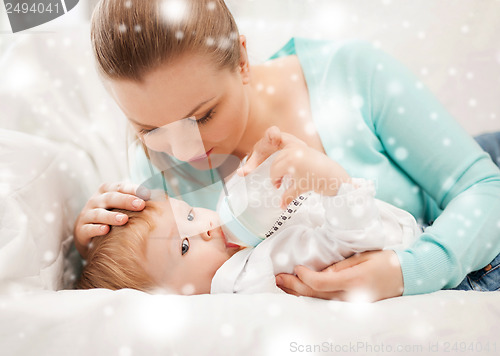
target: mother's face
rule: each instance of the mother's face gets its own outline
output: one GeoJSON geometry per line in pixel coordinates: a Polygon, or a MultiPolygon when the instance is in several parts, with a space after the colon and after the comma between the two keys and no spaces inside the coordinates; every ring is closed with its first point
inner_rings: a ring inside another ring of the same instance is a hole
{"type": "Polygon", "coordinates": [[[111,93],[119,106],[126,115],[139,135],[151,150],[165,152],[196,167],[206,167],[206,156],[211,155],[226,155],[234,152],[244,133],[249,115],[249,105],[246,85],[249,81],[249,75],[247,70],[220,69],[204,56],[189,54],[181,57],[148,73],[143,83],[125,80],[116,80],[109,83],[111,93]]]}

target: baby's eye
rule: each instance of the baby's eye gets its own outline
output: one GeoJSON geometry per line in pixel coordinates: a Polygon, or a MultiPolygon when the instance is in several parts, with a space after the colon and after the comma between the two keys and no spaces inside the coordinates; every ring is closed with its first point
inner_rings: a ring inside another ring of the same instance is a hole
{"type": "Polygon", "coordinates": [[[183,255],[188,252],[189,248],[189,242],[188,238],[184,238],[182,241],[181,248],[181,255],[183,255]]]}
{"type": "Polygon", "coordinates": [[[191,209],[187,217],[188,222],[189,221],[193,221],[194,219],[193,210],[191,209]]]}

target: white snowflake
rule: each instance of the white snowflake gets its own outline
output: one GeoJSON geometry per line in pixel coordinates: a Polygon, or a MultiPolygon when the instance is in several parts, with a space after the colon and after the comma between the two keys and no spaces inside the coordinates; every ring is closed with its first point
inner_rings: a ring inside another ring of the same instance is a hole
{"type": "Polygon", "coordinates": [[[179,30],[175,32],[175,38],[178,40],[182,40],[184,37],[184,32],[179,30]]]}
{"type": "Polygon", "coordinates": [[[46,214],[45,212],[44,218],[46,222],[50,223],[54,222],[55,218],[55,214],[51,212],[47,212],[46,214]]]}
{"type": "Polygon", "coordinates": [[[399,198],[395,197],[393,200],[394,205],[399,206],[397,207],[401,207],[404,206],[404,202],[399,198]]]}
{"type": "Polygon", "coordinates": [[[275,87],[273,86],[268,86],[266,89],[266,93],[269,95],[274,95],[276,91],[275,87]]]}
{"type": "Polygon", "coordinates": [[[356,218],[359,218],[363,216],[365,211],[364,207],[362,206],[355,206],[350,209],[350,211],[351,215],[356,218]]]}
{"type": "Polygon", "coordinates": [[[205,41],[205,44],[210,47],[215,45],[215,39],[211,37],[207,37],[205,41]]]}
{"type": "Polygon", "coordinates": [[[52,262],[55,256],[55,254],[51,251],[46,251],[43,256],[43,260],[46,262],[52,262]]]}
{"type": "Polygon", "coordinates": [[[351,99],[351,104],[355,109],[359,109],[363,107],[364,103],[364,98],[358,95],[354,95],[351,99]]]}
{"type": "Polygon", "coordinates": [[[451,178],[448,178],[444,181],[442,186],[443,190],[447,191],[448,190],[455,184],[455,179],[451,178]]]}
{"type": "Polygon", "coordinates": [[[282,312],[282,308],[281,307],[279,304],[269,304],[267,308],[268,313],[271,317],[275,317],[279,316],[282,312]]]}
{"type": "Polygon", "coordinates": [[[111,306],[106,306],[103,311],[104,315],[108,317],[113,315],[114,313],[114,308],[111,306]]]}
{"type": "Polygon", "coordinates": [[[344,151],[342,148],[338,147],[336,148],[334,148],[329,151],[329,155],[332,159],[337,160],[339,160],[343,158],[344,156],[344,151]]]}
{"type": "Polygon", "coordinates": [[[380,49],[382,46],[382,44],[380,40],[376,40],[372,41],[372,44],[375,49],[380,49]]]}
{"type": "Polygon", "coordinates": [[[119,350],[119,356],[132,356],[132,349],[130,347],[126,346],[121,346],[119,350]]]}
{"type": "Polygon", "coordinates": [[[218,47],[223,50],[229,49],[232,43],[232,42],[229,38],[223,37],[219,39],[218,43],[218,47]]]}
{"type": "Polygon", "coordinates": [[[163,0],[161,7],[161,13],[163,20],[169,23],[179,23],[183,21],[187,18],[188,14],[188,10],[186,2],[183,0],[163,0]]]}
{"type": "Polygon", "coordinates": [[[277,265],[286,266],[289,261],[289,256],[285,253],[283,252],[281,252],[276,255],[276,261],[277,265]]]}
{"type": "Polygon", "coordinates": [[[207,3],[207,8],[210,12],[211,11],[215,10],[216,6],[216,5],[214,1],[211,1],[207,3]]]}
{"type": "Polygon", "coordinates": [[[221,331],[221,335],[225,337],[232,337],[234,334],[234,327],[230,324],[226,323],[222,325],[220,331],[221,331]]]}
{"type": "Polygon", "coordinates": [[[409,154],[407,149],[403,147],[398,147],[395,151],[395,155],[396,159],[401,161],[407,159],[407,158],[409,154]]]}
{"type": "Polygon", "coordinates": [[[196,291],[194,285],[189,283],[187,284],[186,284],[182,287],[181,292],[184,295],[193,295],[195,292],[196,291]]]}

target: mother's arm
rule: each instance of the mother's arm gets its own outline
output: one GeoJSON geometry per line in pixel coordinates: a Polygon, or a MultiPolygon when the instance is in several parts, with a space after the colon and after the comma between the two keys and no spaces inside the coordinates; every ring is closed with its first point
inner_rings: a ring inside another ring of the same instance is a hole
{"type": "Polygon", "coordinates": [[[461,282],[467,273],[481,268],[488,264],[500,251],[500,172],[489,157],[459,125],[428,90],[403,66],[392,58],[368,45],[354,44],[350,50],[354,52],[355,64],[360,72],[359,91],[368,101],[364,107],[369,109],[365,113],[373,124],[375,134],[379,137],[386,153],[443,211],[431,213],[436,218],[432,226],[428,228],[413,245],[403,251],[386,251],[365,253],[348,259],[321,272],[308,271],[300,266],[297,270],[297,277],[288,275],[277,278],[285,291],[322,297],[329,292],[342,299],[352,291],[365,290],[376,300],[394,296],[425,293],[456,286],[461,282]]]}

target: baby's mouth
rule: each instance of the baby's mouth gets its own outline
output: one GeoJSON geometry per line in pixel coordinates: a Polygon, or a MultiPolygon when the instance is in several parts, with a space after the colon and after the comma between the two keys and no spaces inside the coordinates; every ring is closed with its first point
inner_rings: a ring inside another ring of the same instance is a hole
{"type": "Polygon", "coordinates": [[[222,229],[222,228],[219,227],[221,235],[222,236],[225,243],[226,248],[231,249],[240,249],[241,247],[240,245],[236,244],[233,243],[228,241],[222,229]]]}

